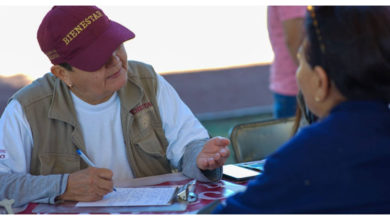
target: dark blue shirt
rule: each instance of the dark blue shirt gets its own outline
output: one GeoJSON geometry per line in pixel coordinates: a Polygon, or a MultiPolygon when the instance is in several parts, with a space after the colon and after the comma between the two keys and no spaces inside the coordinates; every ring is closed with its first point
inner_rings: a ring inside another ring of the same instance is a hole
{"type": "Polygon", "coordinates": [[[379,102],[347,101],[336,106],[327,117],[321,121],[304,128],[288,142],[279,148],[275,153],[268,157],[264,173],[248,183],[248,187],[246,191],[235,195],[227,199],[225,204],[218,206],[213,213],[390,213],[390,112],[387,104],[379,102]]]}

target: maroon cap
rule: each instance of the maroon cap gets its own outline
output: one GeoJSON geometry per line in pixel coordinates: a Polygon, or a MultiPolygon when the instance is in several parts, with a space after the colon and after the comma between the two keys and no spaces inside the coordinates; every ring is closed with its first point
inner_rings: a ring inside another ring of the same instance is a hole
{"type": "Polygon", "coordinates": [[[42,51],[47,55],[53,64],[60,64],[65,62],[75,67],[85,71],[95,71],[102,67],[107,61],[115,50],[124,42],[135,37],[134,33],[125,27],[109,19],[102,10],[94,6],[54,6],[46,15],[42,21],[38,29],[37,38],[42,51]]]}

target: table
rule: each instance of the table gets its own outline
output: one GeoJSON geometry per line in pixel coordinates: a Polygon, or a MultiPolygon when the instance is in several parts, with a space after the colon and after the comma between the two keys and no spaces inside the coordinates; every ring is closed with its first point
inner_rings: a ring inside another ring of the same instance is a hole
{"type": "MultiPolygon", "coordinates": [[[[246,189],[245,182],[241,183],[235,183],[225,180],[221,180],[216,183],[209,183],[197,181],[195,191],[198,196],[198,200],[192,203],[182,202],[176,202],[169,206],[149,207],[75,207],[76,202],[66,202],[58,205],[44,204],[38,204],[32,203],[28,205],[26,209],[18,214],[43,214],[80,213],[93,213],[110,214],[108,213],[116,214],[120,213],[127,214],[146,214],[150,213],[161,214],[193,214],[210,203],[216,200],[223,200],[238,192],[246,189]]],[[[116,184],[116,187],[129,187],[152,186],[177,186],[186,184],[192,180],[184,176],[180,173],[175,173],[171,174],[168,174],[157,176],[141,178],[126,180],[116,184]]]]}

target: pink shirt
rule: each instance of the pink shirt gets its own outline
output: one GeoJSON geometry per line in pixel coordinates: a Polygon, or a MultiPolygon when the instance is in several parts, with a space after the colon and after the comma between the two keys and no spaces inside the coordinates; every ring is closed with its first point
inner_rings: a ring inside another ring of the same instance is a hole
{"type": "Polygon", "coordinates": [[[268,6],[268,28],[269,36],[272,47],[274,54],[274,60],[271,66],[270,83],[270,89],[274,92],[284,95],[296,95],[298,91],[295,75],[297,67],[290,55],[287,48],[284,37],[284,33],[282,23],[283,21],[295,18],[304,17],[306,12],[306,6],[268,6]]]}

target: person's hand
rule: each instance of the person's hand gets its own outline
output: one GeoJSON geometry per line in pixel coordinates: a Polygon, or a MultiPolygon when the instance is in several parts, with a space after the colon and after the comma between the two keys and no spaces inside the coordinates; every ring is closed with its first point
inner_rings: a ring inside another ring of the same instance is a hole
{"type": "Polygon", "coordinates": [[[112,178],[113,174],[111,170],[103,168],[99,168],[89,167],[89,168],[72,173],[69,175],[66,190],[63,194],[59,196],[59,199],[63,200],[80,201],[84,202],[97,201],[102,199],[105,194],[112,192],[113,188],[113,183],[112,178]]]}
{"type": "Polygon", "coordinates": [[[196,161],[198,168],[202,170],[212,170],[217,168],[223,165],[228,157],[229,157],[230,153],[228,146],[230,142],[229,139],[221,137],[214,137],[206,142],[202,150],[198,155],[196,161]]]}

